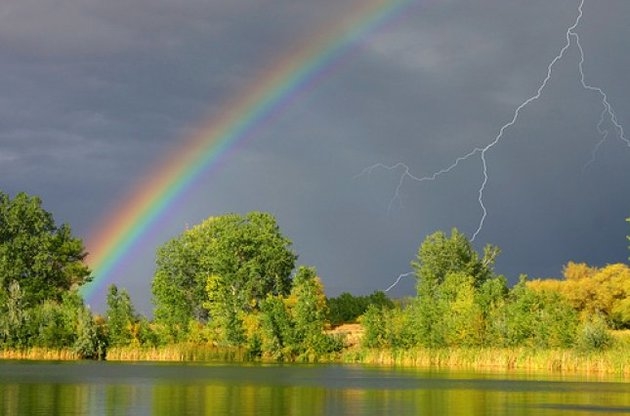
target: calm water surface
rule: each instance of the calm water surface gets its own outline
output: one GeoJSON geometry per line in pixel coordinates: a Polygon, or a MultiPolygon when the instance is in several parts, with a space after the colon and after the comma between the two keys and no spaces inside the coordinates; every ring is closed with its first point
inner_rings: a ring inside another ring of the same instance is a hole
{"type": "Polygon", "coordinates": [[[630,384],[621,379],[509,373],[497,374],[396,369],[343,365],[250,365],[123,363],[89,362],[67,363],[0,361],[0,415],[301,415],[585,415],[630,414],[630,384]]]}

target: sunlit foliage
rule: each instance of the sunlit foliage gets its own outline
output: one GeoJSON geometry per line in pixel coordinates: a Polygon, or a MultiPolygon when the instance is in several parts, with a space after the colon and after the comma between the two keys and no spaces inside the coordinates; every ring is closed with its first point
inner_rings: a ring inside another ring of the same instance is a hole
{"type": "MultiPolygon", "coordinates": [[[[152,286],[156,320],[175,342],[186,339],[189,320],[204,322],[215,320],[224,322],[228,325],[240,324],[240,312],[249,313],[259,309],[259,304],[268,294],[285,295],[289,293],[291,282],[290,277],[297,257],[291,249],[291,242],[281,234],[274,217],[267,213],[253,212],[245,215],[231,214],[210,218],[169,241],[159,248],[157,254],[157,267],[152,286]]],[[[237,331],[225,336],[227,343],[239,343],[241,335],[237,331]]]]}
{"type": "Polygon", "coordinates": [[[84,304],[77,291],[80,286],[91,280],[90,271],[84,261],[87,254],[80,239],[73,237],[69,224],[57,226],[51,213],[43,209],[41,199],[20,192],[13,199],[0,191],[0,348],[24,349],[33,348],[73,349],[79,357],[96,358],[103,356],[105,343],[103,331],[99,331],[91,312],[84,304]]]}
{"type": "Polygon", "coordinates": [[[564,269],[564,280],[549,279],[532,281],[528,283],[532,289],[541,292],[550,292],[559,294],[567,300],[575,310],[579,312],[583,321],[587,321],[592,316],[602,316],[614,328],[630,328],[630,266],[621,263],[608,265],[601,268],[592,267],[582,263],[569,262],[564,269]]]}
{"type": "Polygon", "coordinates": [[[47,299],[60,300],[65,292],[91,280],[90,271],[84,262],[86,255],[82,241],[72,236],[70,226],[66,224],[59,226],[55,224],[52,214],[43,209],[41,199],[20,192],[13,199],[0,191],[0,292],[7,293],[13,281],[18,283],[22,291],[22,301],[32,306],[47,299]]]}
{"type": "Polygon", "coordinates": [[[136,318],[134,310],[129,294],[125,289],[119,290],[116,285],[110,285],[108,291],[106,300],[107,306],[106,317],[107,315],[107,325],[109,345],[114,346],[122,346],[129,345],[135,338],[136,322],[136,318]]]}

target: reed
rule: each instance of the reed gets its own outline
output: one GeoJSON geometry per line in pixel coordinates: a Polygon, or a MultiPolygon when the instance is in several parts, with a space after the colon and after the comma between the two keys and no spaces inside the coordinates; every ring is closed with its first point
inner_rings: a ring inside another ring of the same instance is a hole
{"type": "Polygon", "coordinates": [[[4,349],[0,350],[0,359],[7,360],[31,360],[54,361],[65,361],[78,360],[79,356],[71,349],[52,349],[48,348],[32,347],[33,348],[19,349],[4,349]]]}
{"type": "MultiPolygon", "coordinates": [[[[209,344],[181,343],[157,347],[139,347],[135,346],[113,347],[108,350],[106,360],[111,361],[161,361],[184,362],[257,362],[274,363],[278,361],[268,357],[252,357],[245,348],[219,347],[209,344]]],[[[314,363],[322,363],[339,362],[340,354],[332,354],[319,355],[313,353],[303,354],[283,361],[287,362],[314,363]]]]}
{"type": "MultiPolygon", "coordinates": [[[[611,348],[601,351],[582,351],[578,349],[564,349],[500,348],[462,347],[435,349],[420,348],[402,349],[367,349],[353,346],[340,353],[323,356],[312,354],[304,355],[294,358],[298,362],[333,362],[425,368],[509,371],[513,370],[555,372],[569,372],[589,374],[612,374],[630,378],[630,331],[612,332],[615,340],[611,348]]],[[[182,343],[158,347],[143,347],[139,346],[113,347],[107,351],[107,361],[158,361],[187,362],[240,362],[257,361],[270,362],[269,358],[252,358],[244,348],[217,347],[211,344],[182,343]]],[[[25,349],[8,349],[0,350],[0,359],[23,360],[77,360],[81,358],[71,349],[29,348],[25,349]]]]}
{"type": "Polygon", "coordinates": [[[233,362],[242,362],[247,361],[247,355],[245,350],[241,348],[219,348],[215,346],[209,345],[189,343],[183,343],[157,347],[135,347],[131,346],[123,347],[113,347],[108,350],[106,360],[111,361],[189,361],[210,362],[214,361],[233,362]]]}
{"type": "Polygon", "coordinates": [[[417,348],[404,350],[361,350],[346,352],[341,359],[345,362],[397,366],[449,369],[494,370],[529,370],[533,371],[595,373],[621,375],[630,377],[630,355],[626,348],[615,348],[604,351],[585,352],[576,350],[538,350],[526,348],[465,348],[431,349],[417,348]]]}

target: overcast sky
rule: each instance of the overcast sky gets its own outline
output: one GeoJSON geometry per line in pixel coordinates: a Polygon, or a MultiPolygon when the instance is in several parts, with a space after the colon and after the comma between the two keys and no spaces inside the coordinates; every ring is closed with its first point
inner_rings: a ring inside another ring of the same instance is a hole
{"type": "MultiPolygon", "coordinates": [[[[353,44],[314,85],[214,170],[202,176],[180,205],[152,230],[153,242],[133,252],[124,271],[110,281],[128,289],[141,312],[151,312],[150,289],[156,247],[207,217],[230,212],[267,211],[275,215],[284,234],[292,240],[301,264],[316,266],[330,296],[346,290],[360,295],[384,289],[401,273],[407,272],[422,240],[430,233],[455,227],[472,237],[483,213],[477,197],[484,177],[479,153],[433,182],[404,181],[397,200],[392,201],[403,170],[373,169],[369,175],[355,176],[373,164],[405,163],[417,178],[450,166],[457,158],[492,142],[520,105],[538,92],[549,64],[565,45],[567,28],[576,21],[579,0],[416,1],[353,44]]],[[[86,240],[96,223],[116,207],[125,194],[143,182],[163,157],[186,143],[187,137],[296,45],[303,44],[357,7],[359,0],[3,0],[0,4],[0,190],[12,196],[21,191],[40,196],[58,223],[69,222],[75,234],[86,240]]],[[[516,123],[505,130],[502,140],[485,153],[489,178],[483,196],[488,215],[474,245],[496,244],[503,250],[495,269],[514,282],[522,272],[534,277],[560,277],[563,265],[572,260],[597,265],[627,261],[630,206],[630,150],[607,117],[601,127],[610,133],[591,160],[601,136],[596,128],[603,108],[599,93],[581,88],[578,50],[574,42],[554,68],[540,98],[523,108],[516,123]]],[[[630,127],[630,3],[626,0],[586,0],[583,19],[575,30],[583,46],[585,82],[606,92],[619,124],[630,127]]],[[[406,279],[390,292],[394,296],[414,294],[414,281],[406,279]]]]}

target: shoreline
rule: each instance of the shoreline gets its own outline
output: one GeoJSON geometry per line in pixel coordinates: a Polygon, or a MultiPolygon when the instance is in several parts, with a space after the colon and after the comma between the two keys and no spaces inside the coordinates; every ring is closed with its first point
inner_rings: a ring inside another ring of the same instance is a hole
{"type": "MultiPolygon", "coordinates": [[[[406,350],[373,350],[352,348],[334,356],[324,357],[313,356],[298,360],[281,362],[257,358],[251,359],[244,349],[228,348],[220,348],[210,345],[179,344],[169,346],[149,348],[143,347],[125,347],[113,348],[108,352],[106,362],[179,362],[196,363],[211,362],[234,363],[280,363],[284,364],[321,363],[356,364],[408,368],[449,370],[496,371],[532,371],[553,374],[565,373],[591,375],[612,375],[630,379],[630,356],[625,349],[613,349],[597,352],[583,352],[575,350],[539,350],[524,348],[466,348],[432,349],[415,348],[406,350]]],[[[65,361],[81,361],[77,354],[67,349],[32,348],[25,350],[0,350],[0,360],[65,361]]]]}
{"type": "Polygon", "coordinates": [[[615,375],[630,379],[630,357],[625,350],[612,350],[595,352],[583,352],[576,350],[538,350],[519,347],[520,348],[469,348],[431,349],[415,348],[407,350],[378,350],[356,351],[360,355],[353,361],[344,361],[366,364],[448,370],[446,369],[484,371],[491,370],[510,371],[529,371],[544,372],[552,374],[565,373],[591,375],[589,374],[615,375]]]}

